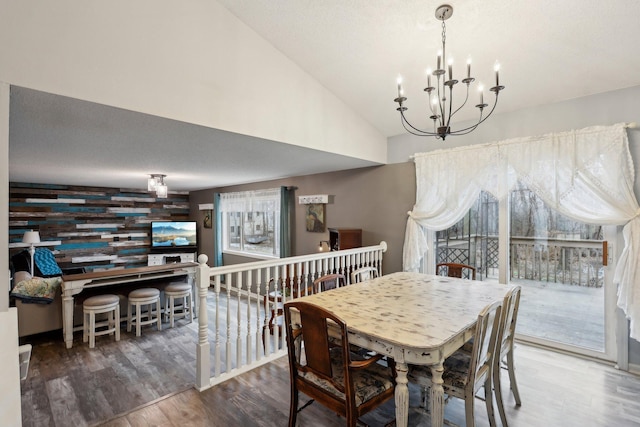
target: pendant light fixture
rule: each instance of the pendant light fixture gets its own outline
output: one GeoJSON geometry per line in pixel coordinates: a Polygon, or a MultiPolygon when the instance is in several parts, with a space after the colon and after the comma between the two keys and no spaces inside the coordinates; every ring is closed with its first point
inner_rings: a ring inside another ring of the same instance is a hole
{"type": "Polygon", "coordinates": [[[150,174],[150,178],[148,178],[148,191],[156,191],[156,198],[161,199],[167,198],[168,193],[168,189],[163,179],[167,176],[163,174],[150,174]]]}
{"type": "Polygon", "coordinates": [[[409,133],[419,136],[431,136],[444,141],[447,136],[454,135],[464,135],[473,131],[493,113],[497,104],[499,92],[506,87],[500,85],[499,78],[499,63],[494,64],[495,76],[495,85],[489,90],[495,94],[493,105],[488,114],[484,115],[485,109],[489,105],[484,103],[483,87],[479,86],[479,101],[475,106],[479,111],[479,116],[477,122],[470,126],[453,130],[451,121],[452,117],[466,105],[469,100],[469,92],[471,83],[476,79],[471,76],[471,60],[467,60],[466,77],[460,81],[466,85],[466,94],[462,93],[465,99],[454,106],[454,86],[460,82],[453,77],[453,61],[450,57],[445,71],[446,49],[446,26],[445,21],[453,15],[453,7],[445,4],[436,8],[435,17],[442,22],[442,47],[437,55],[436,66],[435,70],[427,69],[427,86],[424,90],[427,94],[428,105],[427,109],[429,118],[433,121],[433,130],[425,130],[411,124],[405,115],[407,99],[404,95],[401,76],[397,81],[398,97],[393,100],[399,104],[398,108],[403,126],[409,133]]]}

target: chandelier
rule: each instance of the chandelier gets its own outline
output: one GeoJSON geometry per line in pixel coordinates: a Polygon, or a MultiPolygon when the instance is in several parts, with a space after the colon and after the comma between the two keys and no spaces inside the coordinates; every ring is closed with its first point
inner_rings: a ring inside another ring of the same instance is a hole
{"type": "Polygon", "coordinates": [[[404,114],[407,109],[403,104],[407,101],[402,86],[402,78],[398,77],[398,97],[393,100],[400,105],[396,110],[400,112],[402,125],[409,133],[419,136],[432,136],[443,140],[450,135],[464,135],[473,131],[493,113],[497,104],[499,92],[505,88],[499,84],[499,64],[495,63],[495,86],[490,88],[490,91],[495,93],[495,99],[489,113],[484,115],[485,109],[489,105],[484,103],[483,87],[479,86],[479,103],[474,106],[480,111],[477,123],[467,127],[455,130],[451,128],[451,118],[466,105],[469,100],[470,84],[475,80],[471,75],[471,60],[467,60],[466,77],[460,82],[466,84],[466,94],[463,102],[454,109],[453,94],[454,87],[460,81],[454,79],[452,70],[453,60],[449,57],[448,64],[448,70],[445,70],[444,59],[446,55],[446,28],[445,21],[452,16],[453,8],[449,5],[441,5],[436,10],[435,15],[437,19],[442,21],[442,48],[437,57],[437,66],[435,70],[427,69],[427,86],[424,90],[428,94],[430,118],[433,122],[433,131],[421,129],[411,124],[404,114]]]}

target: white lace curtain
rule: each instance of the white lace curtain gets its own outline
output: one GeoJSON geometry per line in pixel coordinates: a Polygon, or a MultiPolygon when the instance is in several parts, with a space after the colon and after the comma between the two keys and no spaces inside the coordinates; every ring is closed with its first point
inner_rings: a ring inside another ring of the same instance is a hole
{"type": "Polygon", "coordinates": [[[281,188],[275,188],[237,192],[221,193],[219,206],[220,212],[279,212],[280,206],[281,188]]]}
{"type": "Polygon", "coordinates": [[[612,126],[586,128],[581,130],[508,140],[494,143],[416,154],[416,203],[408,218],[404,241],[403,266],[405,271],[417,271],[427,247],[425,230],[444,230],[463,218],[483,189],[499,199],[506,197],[519,179],[538,195],[549,206],[570,218],[588,223],[620,225],[624,224],[625,247],[617,264],[614,281],[618,286],[618,303],[631,321],[631,338],[640,339],[640,216],[639,206],[633,191],[634,169],[629,150],[625,123],[612,126]]]}

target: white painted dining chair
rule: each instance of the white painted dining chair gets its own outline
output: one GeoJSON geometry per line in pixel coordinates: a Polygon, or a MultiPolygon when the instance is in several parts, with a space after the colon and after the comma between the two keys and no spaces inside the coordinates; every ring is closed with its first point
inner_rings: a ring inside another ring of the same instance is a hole
{"type": "Polygon", "coordinates": [[[359,269],[352,271],[350,275],[351,284],[357,283],[368,280],[378,277],[378,271],[375,267],[369,266],[367,267],[363,267],[359,269]]]}
{"type": "Polygon", "coordinates": [[[504,409],[500,379],[501,368],[507,369],[510,381],[510,387],[514,397],[517,406],[521,406],[521,401],[515,377],[514,354],[514,337],[521,292],[521,286],[516,286],[508,292],[504,299],[502,316],[499,335],[499,340],[496,347],[496,355],[494,359],[493,376],[493,382],[495,395],[499,413],[503,427],[508,426],[504,409]]]}
{"type": "MultiPolygon", "coordinates": [[[[465,411],[466,427],[475,427],[474,405],[476,394],[483,386],[490,427],[496,427],[495,415],[493,407],[492,374],[497,337],[500,327],[502,300],[486,306],[478,315],[474,337],[472,353],[461,350],[456,351],[444,361],[443,384],[444,392],[449,396],[455,397],[465,401],[465,411]]],[[[431,388],[432,384],[430,367],[423,365],[409,365],[408,379],[424,388],[431,388]]]]}

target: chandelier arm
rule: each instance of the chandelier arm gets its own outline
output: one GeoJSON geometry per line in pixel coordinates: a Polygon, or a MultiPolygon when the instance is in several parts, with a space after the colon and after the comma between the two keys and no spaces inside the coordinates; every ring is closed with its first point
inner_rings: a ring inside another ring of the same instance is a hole
{"type": "Polygon", "coordinates": [[[405,120],[401,120],[401,122],[405,130],[409,133],[416,136],[437,136],[437,134],[425,131],[424,131],[414,128],[405,120]],[[407,128],[407,124],[411,127],[409,128],[408,126],[407,128]]]}
{"type": "Polygon", "coordinates": [[[449,120],[461,109],[465,106],[468,101],[469,95],[469,85],[467,85],[467,87],[466,96],[464,101],[461,105],[460,107],[459,107],[450,115],[449,120]]]}
{"type": "Polygon", "coordinates": [[[451,132],[451,134],[458,135],[463,135],[469,133],[474,130],[482,123],[489,118],[497,106],[498,96],[496,93],[496,98],[493,106],[490,112],[483,119],[482,116],[482,111],[481,109],[480,117],[479,121],[476,124],[466,128],[451,132]],[[469,132],[464,132],[467,131],[469,132]]]}
{"type": "Polygon", "coordinates": [[[450,91],[449,96],[449,116],[447,119],[446,126],[449,130],[450,128],[450,121],[452,116],[453,116],[452,112],[453,106],[453,85],[452,85],[448,87],[450,91]]]}
{"type": "Polygon", "coordinates": [[[400,111],[401,117],[401,121],[406,130],[411,133],[415,135],[422,136],[432,136],[437,134],[417,128],[411,124],[405,116],[403,112],[404,111],[400,111]],[[420,133],[425,135],[420,135],[413,132],[408,129],[405,125],[405,124],[409,126],[414,131],[420,133]]]}
{"type": "Polygon", "coordinates": [[[482,122],[483,121],[478,121],[476,124],[470,127],[456,131],[450,133],[450,135],[459,136],[468,134],[474,131],[482,122]]]}
{"type": "Polygon", "coordinates": [[[482,112],[481,110],[480,116],[477,122],[473,125],[466,128],[454,131],[449,134],[456,136],[464,135],[468,134],[472,132],[485,120],[490,116],[487,115],[486,117],[482,118],[482,112]]]}

